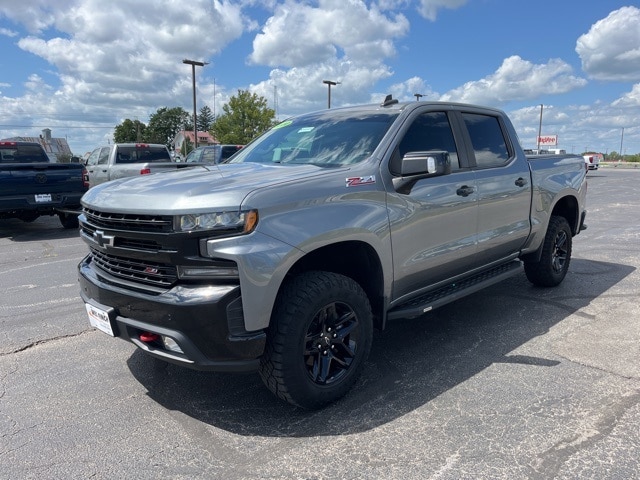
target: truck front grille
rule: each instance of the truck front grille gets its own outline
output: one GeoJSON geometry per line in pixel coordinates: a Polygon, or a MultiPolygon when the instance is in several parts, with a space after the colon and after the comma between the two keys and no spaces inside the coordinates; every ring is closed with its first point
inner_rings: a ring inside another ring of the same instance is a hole
{"type": "Polygon", "coordinates": [[[177,281],[177,270],[175,266],[165,264],[155,263],[111,255],[103,253],[95,249],[91,248],[91,254],[94,265],[112,276],[139,283],[162,288],[171,288],[177,281]]]}
{"type": "Polygon", "coordinates": [[[83,212],[88,222],[92,225],[98,228],[106,228],[142,232],[173,232],[173,220],[172,216],[160,215],[124,214],[103,212],[86,208],[84,207],[83,212]]]}

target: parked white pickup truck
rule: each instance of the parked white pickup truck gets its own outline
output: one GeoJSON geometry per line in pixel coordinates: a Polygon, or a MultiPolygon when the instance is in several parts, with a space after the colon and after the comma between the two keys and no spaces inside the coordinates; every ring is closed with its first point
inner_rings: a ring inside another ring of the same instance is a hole
{"type": "Polygon", "coordinates": [[[112,180],[122,178],[148,174],[194,166],[194,164],[182,164],[173,161],[166,146],[161,144],[131,143],[117,143],[95,148],[86,161],[86,165],[90,187],[112,180]]]}

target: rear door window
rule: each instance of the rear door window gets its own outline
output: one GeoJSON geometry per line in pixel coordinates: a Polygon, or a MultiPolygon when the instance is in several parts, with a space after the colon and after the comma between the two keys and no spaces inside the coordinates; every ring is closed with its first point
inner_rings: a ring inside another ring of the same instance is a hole
{"type": "Polygon", "coordinates": [[[462,116],[468,131],[475,156],[476,165],[481,168],[485,168],[496,167],[504,165],[508,162],[511,156],[504,134],[499,121],[497,117],[487,115],[467,113],[463,113],[462,116]]]}

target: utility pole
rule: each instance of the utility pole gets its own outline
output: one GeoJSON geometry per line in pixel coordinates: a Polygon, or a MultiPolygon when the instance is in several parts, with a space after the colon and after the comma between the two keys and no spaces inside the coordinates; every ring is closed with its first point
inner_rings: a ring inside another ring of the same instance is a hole
{"type": "Polygon", "coordinates": [[[421,99],[424,95],[419,93],[415,93],[414,96],[416,97],[416,101],[420,101],[420,97],[421,99]]]}
{"type": "Polygon", "coordinates": [[[208,62],[200,62],[192,60],[184,59],[182,64],[188,64],[192,66],[192,76],[193,98],[193,111],[194,133],[194,148],[198,148],[197,127],[196,99],[196,92],[195,69],[195,65],[203,67],[203,66],[208,64],[208,62]]]}

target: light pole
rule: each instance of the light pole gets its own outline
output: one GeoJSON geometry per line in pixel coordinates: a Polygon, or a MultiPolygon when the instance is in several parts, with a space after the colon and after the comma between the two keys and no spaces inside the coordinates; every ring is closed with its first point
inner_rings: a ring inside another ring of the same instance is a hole
{"type": "Polygon", "coordinates": [[[540,104],[540,115],[539,126],[537,142],[537,153],[539,156],[540,152],[540,141],[542,124],[543,106],[543,104],[540,104]]]}
{"type": "Polygon", "coordinates": [[[323,80],[323,83],[328,85],[328,109],[332,108],[331,107],[331,87],[332,85],[335,86],[341,83],[342,82],[338,82],[329,80],[323,80]]]}
{"type": "Polygon", "coordinates": [[[424,95],[419,93],[415,93],[414,96],[416,97],[416,101],[420,101],[420,98],[424,96],[424,95]]]}
{"type": "Polygon", "coordinates": [[[192,60],[184,59],[182,64],[188,64],[192,66],[192,76],[193,98],[193,111],[194,133],[194,148],[198,148],[197,127],[196,99],[196,92],[195,69],[195,65],[203,67],[203,66],[209,63],[207,62],[200,62],[192,60]]]}

